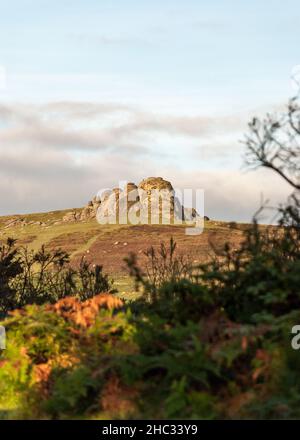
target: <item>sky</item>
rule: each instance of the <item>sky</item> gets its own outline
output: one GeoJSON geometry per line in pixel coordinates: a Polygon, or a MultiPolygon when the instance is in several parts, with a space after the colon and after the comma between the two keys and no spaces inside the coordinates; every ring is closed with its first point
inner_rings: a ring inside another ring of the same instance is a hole
{"type": "Polygon", "coordinates": [[[171,181],[175,188],[200,188],[205,190],[205,214],[215,219],[249,221],[263,197],[275,205],[285,200],[290,191],[285,183],[269,171],[248,171],[244,165],[245,147],[242,142],[249,120],[255,115],[263,115],[269,111],[280,111],[294,92],[291,79],[293,69],[300,64],[299,42],[300,38],[300,6],[297,0],[276,1],[184,0],[146,0],[38,0],[0,0],[0,215],[61,209],[82,206],[101,188],[116,187],[119,181],[138,181],[147,176],[161,176],[171,181]]]}

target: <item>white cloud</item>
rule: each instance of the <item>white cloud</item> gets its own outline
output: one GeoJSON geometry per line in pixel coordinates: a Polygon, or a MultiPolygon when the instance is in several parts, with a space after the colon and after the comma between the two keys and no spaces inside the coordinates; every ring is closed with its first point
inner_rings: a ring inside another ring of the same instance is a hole
{"type": "Polygon", "coordinates": [[[239,170],[238,159],[240,151],[236,144],[244,124],[242,114],[238,117],[218,117],[159,115],[116,103],[64,102],[36,105],[0,105],[0,214],[30,212],[81,206],[101,188],[116,186],[120,180],[139,181],[150,175],[159,175],[170,180],[178,188],[204,188],[206,196],[206,213],[213,218],[231,220],[249,220],[258,206],[261,190],[275,203],[284,200],[289,190],[278,177],[266,172],[242,174],[239,170]]]}

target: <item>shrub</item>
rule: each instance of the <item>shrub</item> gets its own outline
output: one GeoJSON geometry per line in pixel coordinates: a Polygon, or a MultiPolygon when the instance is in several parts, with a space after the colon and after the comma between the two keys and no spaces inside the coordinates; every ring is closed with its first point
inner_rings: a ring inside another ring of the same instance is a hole
{"type": "Polygon", "coordinates": [[[10,284],[11,280],[21,273],[22,269],[19,258],[18,253],[14,246],[16,241],[12,239],[7,239],[6,243],[0,246],[0,314],[14,307],[14,300],[16,293],[14,288],[10,284]]]}
{"type": "Polygon", "coordinates": [[[155,301],[160,288],[167,283],[175,283],[182,279],[188,279],[192,277],[193,267],[191,261],[183,255],[176,254],[177,246],[172,237],[171,238],[168,247],[165,243],[161,242],[159,249],[156,249],[152,246],[143,253],[147,257],[145,267],[145,272],[138,266],[136,256],[132,253],[125,259],[131,274],[135,279],[137,290],[141,285],[145,288],[144,293],[144,297],[150,302],[155,301]]]}
{"type": "Polygon", "coordinates": [[[125,315],[121,313],[115,316],[112,310],[122,307],[122,302],[113,296],[102,294],[82,303],[74,298],[64,298],[54,305],[40,306],[28,306],[23,310],[14,311],[4,322],[8,334],[7,349],[1,356],[0,383],[0,403],[5,403],[8,397],[12,395],[17,396],[17,408],[16,417],[61,417],[65,414],[71,415],[80,414],[88,410],[90,404],[94,403],[97,399],[105,378],[109,371],[109,358],[113,353],[117,356],[124,351],[131,327],[125,319],[125,315]],[[119,349],[115,343],[119,342],[119,349]]]}
{"type": "Polygon", "coordinates": [[[67,296],[76,296],[82,300],[88,299],[97,294],[103,292],[113,292],[112,288],[112,284],[107,275],[103,274],[102,267],[97,265],[91,268],[91,264],[82,259],[81,260],[78,268],[71,267],[69,263],[69,255],[60,249],[52,251],[47,251],[44,245],[36,252],[32,251],[25,247],[16,248],[14,240],[8,239],[7,244],[0,247],[0,314],[5,314],[10,310],[22,307],[28,304],[43,304],[48,302],[53,303],[67,296]]]}
{"type": "MultiPolygon", "coordinates": [[[[96,417],[101,414],[111,418],[126,417],[166,418],[187,417],[215,418],[222,413],[221,400],[229,379],[240,369],[239,364],[245,353],[242,343],[243,327],[237,327],[234,332],[220,333],[218,327],[225,319],[221,316],[214,316],[215,328],[206,333],[208,321],[171,324],[153,312],[135,316],[116,297],[109,295],[100,295],[82,303],[74,298],[66,298],[53,305],[41,306],[28,306],[24,309],[13,312],[4,322],[9,336],[7,350],[0,357],[0,404],[7,401],[10,396],[15,396],[15,410],[9,414],[10,417],[33,418],[96,417]],[[209,338],[214,341],[215,350],[207,343],[209,338]]],[[[249,382],[251,367],[249,363],[242,376],[244,381],[249,382]]],[[[257,342],[253,342],[247,349],[250,356],[257,342]]],[[[226,322],[227,329],[230,330],[230,323],[226,322]]],[[[242,380],[237,379],[237,388],[242,380]]]]}

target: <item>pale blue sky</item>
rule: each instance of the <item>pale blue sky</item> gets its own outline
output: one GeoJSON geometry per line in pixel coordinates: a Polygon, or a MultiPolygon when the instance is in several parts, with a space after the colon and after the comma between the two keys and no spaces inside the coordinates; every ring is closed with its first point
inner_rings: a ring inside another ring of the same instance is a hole
{"type": "MultiPolygon", "coordinates": [[[[204,186],[208,194],[207,204],[212,215],[224,218],[248,219],[259,196],[258,184],[252,191],[251,186],[258,179],[242,175],[244,192],[251,193],[251,202],[230,215],[226,204],[220,204],[221,194],[216,195],[216,173],[225,172],[217,186],[232,180],[232,188],[236,187],[242,163],[239,141],[252,114],[281,106],[293,93],[290,78],[292,68],[300,63],[300,6],[297,0],[236,1],[222,0],[149,1],[141,0],[9,0],[0,0],[0,65],[6,70],[6,87],[0,91],[0,104],[9,107],[9,114],[0,118],[0,194],[2,201],[0,213],[49,209],[82,204],[91,192],[125,178],[132,180],[140,178],[145,173],[165,175],[177,184],[204,186]],[[57,191],[51,196],[38,196],[41,186],[47,185],[46,173],[38,173],[44,165],[51,169],[51,182],[66,159],[70,169],[63,171],[66,189],[57,201],[57,191]],[[95,107],[79,117],[73,111],[44,107],[62,101],[104,106],[115,105],[118,110],[94,113],[95,107]],[[85,190],[71,192],[68,188],[76,183],[80,172],[89,174],[88,159],[95,160],[111,172],[97,179],[96,170],[89,170],[95,175],[91,181],[86,180],[85,190]],[[32,157],[32,147],[35,151],[36,167],[27,165],[26,158],[32,157]],[[126,149],[135,148],[131,162],[126,149]],[[98,128],[92,141],[88,130],[98,128]],[[19,168],[15,162],[19,160],[24,164],[19,168]],[[221,209],[214,208],[217,199],[221,209]],[[14,177],[18,168],[18,180],[14,177]],[[13,194],[7,195],[7,187],[13,194]]],[[[235,194],[223,196],[231,207],[245,199],[244,195],[235,194]]],[[[279,197],[273,183],[269,187],[263,184],[267,196],[279,197]]]]}
{"type": "Polygon", "coordinates": [[[12,0],[8,2],[1,1],[0,30],[0,46],[1,62],[9,74],[42,74],[46,75],[73,74],[89,74],[122,76],[130,81],[136,78],[152,88],[174,90],[179,93],[192,91],[206,97],[211,93],[213,97],[243,94],[240,99],[245,102],[258,98],[262,103],[285,96],[289,91],[289,76],[291,68],[299,62],[300,8],[296,0],[283,1],[275,0],[246,2],[223,0],[202,1],[198,0],[177,1],[89,0],[54,0],[50,2],[45,0],[12,0]]]}

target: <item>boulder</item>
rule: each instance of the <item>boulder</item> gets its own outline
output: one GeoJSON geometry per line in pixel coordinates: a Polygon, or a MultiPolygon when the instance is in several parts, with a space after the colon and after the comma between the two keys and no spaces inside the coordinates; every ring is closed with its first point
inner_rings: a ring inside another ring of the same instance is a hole
{"type": "Polygon", "coordinates": [[[64,216],[62,220],[64,221],[62,222],[73,222],[77,220],[77,215],[76,211],[71,211],[69,212],[64,216]]]}
{"type": "Polygon", "coordinates": [[[174,190],[171,183],[170,182],[165,180],[161,177],[148,177],[150,178],[143,179],[138,186],[139,189],[148,192],[148,194],[150,194],[152,190],[165,190],[170,192],[174,192],[174,190]]]}

